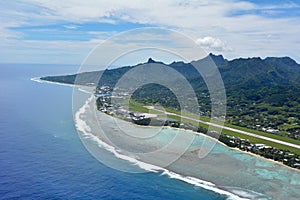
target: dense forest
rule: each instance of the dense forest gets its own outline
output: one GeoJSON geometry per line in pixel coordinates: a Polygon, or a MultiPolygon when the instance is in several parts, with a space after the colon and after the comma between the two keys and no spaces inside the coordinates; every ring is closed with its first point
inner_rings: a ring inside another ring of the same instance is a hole
{"type": "MultiPolygon", "coordinates": [[[[113,87],[124,74],[135,67],[151,63],[159,63],[171,68],[182,74],[185,78],[192,86],[198,98],[199,110],[193,110],[193,112],[209,117],[211,110],[211,104],[210,95],[206,85],[203,79],[194,67],[193,62],[201,62],[206,63],[205,61],[212,59],[217,66],[223,80],[226,91],[227,101],[227,112],[226,121],[231,124],[243,127],[265,131],[271,134],[278,134],[300,140],[300,66],[292,59],[288,57],[269,57],[264,59],[258,58],[242,58],[231,60],[224,59],[221,55],[208,54],[210,56],[198,61],[193,61],[192,63],[174,62],[169,65],[154,61],[150,58],[148,62],[136,65],[117,68],[103,71],[87,72],[74,75],[45,77],[41,78],[43,80],[73,84],[80,84],[85,85],[93,83],[101,86],[105,85],[113,87]]],[[[162,106],[172,108],[177,110],[181,109],[178,101],[172,91],[162,85],[156,84],[146,84],[135,91],[131,98],[136,101],[145,104],[158,104],[162,106]]]]}

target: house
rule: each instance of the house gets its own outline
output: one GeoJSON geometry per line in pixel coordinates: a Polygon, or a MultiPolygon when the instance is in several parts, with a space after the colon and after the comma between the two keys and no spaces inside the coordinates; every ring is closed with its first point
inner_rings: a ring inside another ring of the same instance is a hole
{"type": "Polygon", "coordinates": [[[279,130],[278,129],[274,129],[270,128],[271,129],[267,129],[266,132],[270,133],[274,133],[274,134],[279,132],[279,130]]]}
{"type": "Polygon", "coordinates": [[[254,144],[251,146],[255,149],[256,149],[260,150],[265,148],[265,144],[254,144]]]}

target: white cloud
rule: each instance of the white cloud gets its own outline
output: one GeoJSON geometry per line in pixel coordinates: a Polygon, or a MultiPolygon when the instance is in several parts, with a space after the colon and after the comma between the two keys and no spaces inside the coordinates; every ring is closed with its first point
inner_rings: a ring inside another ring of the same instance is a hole
{"type": "MultiPolygon", "coordinates": [[[[20,36],[20,32],[12,31],[9,27],[16,27],[26,25],[40,25],[55,24],[63,22],[73,23],[75,24],[89,22],[102,22],[118,24],[118,22],[123,21],[134,23],[138,23],[164,27],[180,31],[188,35],[209,51],[212,50],[219,51],[228,57],[251,56],[268,56],[289,55],[296,56],[300,61],[300,58],[295,55],[299,48],[299,37],[300,33],[299,16],[289,17],[268,18],[254,12],[246,12],[242,15],[232,16],[231,13],[243,13],[244,11],[263,10],[270,12],[274,9],[281,9],[281,10],[300,7],[295,3],[283,4],[257,5],[246,1],[230,0],[219,0],[211,1],[207,0],[195,1],[174,0],[154,1],[130,0],[126,1],[96,0],[85,1],[77,0],[67,0],[63,1],[59,0],[46,1],[42,0],[29,0],[19,2],[9,1],[0,5],[4,8],[0,16],[1,22],[7,22],[0,24],[1,39],[0,44],[4,45],[3,38],[15,38],[9,42],[14,41],[20,43],[24,42],[20,36]],[[269,35],[274,35],[277,37],[269,37],[269,35]]],[[[96,32],[89,30],[89,35],[96,32]]],[[[73,41],[76,43],[81,44],[81,41],[73,41]]],[[[98,40],[96,33],[94,41],[98,40]]],[[[38,41],[42,44],[46,41],[38,41]]]]}
{"type": "Polygon", "coordinates": [[[231,48],[227,46],[226,42],[221,41],[220,39],[207,36],[207,37],[202,38],[198,38],[196,41],[196,43],[200,45],[202,47],[208,50],[221,51],[227,51],[231,50],[231,48]]]}
{"type": "Polygon", "coordinates": [[[79,26],[73,25],[65,25],[63,26],[67,29],[72,29],[73,30],[79,28],[79,26]]]}

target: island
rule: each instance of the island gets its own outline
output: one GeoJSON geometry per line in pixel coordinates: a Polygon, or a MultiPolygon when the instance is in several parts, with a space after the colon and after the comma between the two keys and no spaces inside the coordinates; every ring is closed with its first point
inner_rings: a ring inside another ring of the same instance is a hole
{"type": "MultiPolygon", "coordinates": [[[[216,139],[230,147],[253,153],[272,160],[280,162],[290,167],[300,169],[300,81],[300,65],[288,57],[269,57],[264,59],[258,58],[241,58],[230,60],[224,59],[222,55],[209,54],[209,58],[215,62],[219,70],[225,85],[227,98],[227,114],[224,128],[221,135],[216,139]]],[[[119,98],[126,97],[126,88],[113,89],[117,82],[126,72],[145,63],[111,69],[103,71],[87,72],[71,75],[42,77],[41,80],[70,84],[89,85],[95,85],[94,94],[97,98],[97,109],[102,112],[142,126],[156,126],[160,125],[186,129],[206,134],[212,137],[216,137],[215,133],[208,130],[211,108],[210,96],[207,86],[201,77],[195,76],[196,72],[191,63],[177,62],[166,64],[149,59],[146,63],[158,63],[168,66],[182,74],[191,84],[196,92],[200,109],[196,113],[186,111],[182,116],[180,106],[173,93],[168,89],[156,84],[148,84],[139,89],[131,96],[130,104],[128,108],[120,104],[116,105],[111,102],[112,90],[119,98]],[[164,107],[164,112],[154,105],[160,105],[164,107]]]]}

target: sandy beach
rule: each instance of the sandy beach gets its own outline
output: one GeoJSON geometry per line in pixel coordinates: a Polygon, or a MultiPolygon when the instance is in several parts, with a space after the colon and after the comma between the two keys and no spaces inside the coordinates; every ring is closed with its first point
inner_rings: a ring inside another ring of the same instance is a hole
{"type": "MultiPolygon", "coordinates": [[[[164,126],[160,128],[169,129],[170,129],[182,131],[188,132],[192,134],[198,135],[202,137],[206,137],[210,139],[211,140],[213,140],[221,145],[225,146],[227,148],[237,151],[254,156],[258,158],[266,160],[266,161],[281,165],[288,168],[292,170],[294,170],[300,173],[300,170],[296,168],[293,168],[284,164],[281,162],[270,159],[268,159],[264,157],[254,153],[247,151],[242,151],[242,150],[238,148],[234,148],[230,147],[225,144],[221,142],[217,139],[209,136],[203,133],[197,132],[187,129],[172,127],[168,126],[164,126]]],[[[132,123],[132,125],[138,128],[140,127],[145,128],[152,128],[156,129],[159,127],[155,126],[143,126],[132,123]]]]}

